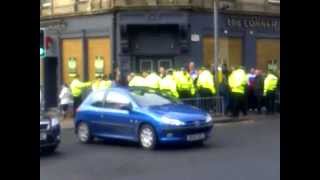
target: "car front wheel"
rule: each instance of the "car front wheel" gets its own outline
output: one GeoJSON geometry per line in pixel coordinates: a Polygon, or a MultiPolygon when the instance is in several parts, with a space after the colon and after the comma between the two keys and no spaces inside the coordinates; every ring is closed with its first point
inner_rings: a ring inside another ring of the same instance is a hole
{"type": "Polygon", "coordinates": [[[77,135],[80,142],[85,143],[90,143],[93,139],[93,137],[91,135],[90,130],[87,124],[82,122],[82,123],[79,124],[77,128],[77,135]]]}
{"type": "Polygon", "coordinates": [[[146,124],[141,127],[139,133],[139,140],[141,145],[144,149],[151,150],[155,149],[157,141],[155,132],[152,126],[146,124]]]}

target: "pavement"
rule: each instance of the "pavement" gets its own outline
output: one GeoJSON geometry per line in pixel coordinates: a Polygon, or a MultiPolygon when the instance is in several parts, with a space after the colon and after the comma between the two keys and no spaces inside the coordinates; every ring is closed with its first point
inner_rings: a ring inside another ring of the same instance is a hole
{"type": "Polygon", "coordinates": [[[173,179],[178,180],[189,180],[193,179],[204,180],[209,180],[213,179],[222,180],[280,180],[280,115],[270,116],[262,115],[248,118],[247,120],[227,123],[219,123],[215,126],[213,135],[204,146],[193,145],[179,146],[163,146],[154,151],[146,151],[140,148],[137,143],[133,143],[118,141],[99,141],[87,145],[79,143],[72,129],[67,128],[62,130],[62,142],[56,153],[49,155],[40,155],[40,180],[59,180],[63,179],[74,180],[87,180],[91,179],[98,180],[169,180],[173,179]]]}
{"type": "MultiPolygon", "coordinates": [[[[244,121],[250,121],[258,119],[268,118],[270,116],[274,118],[280,118],[280,114],[268,115],[262,115],[250,114],[246,116],[241,116],[237,119],[234,119],[230,117],[226,116],[222,116],[214,117],[214,121],[216,124],[225,123],[239,122],[244,121]]],[[[60,118],[61,120],[61,127],[64,129],[74,128],[73,118],[67,117],[69,118],[60,118]]]]}
{"type": "MultiPolygon", "coordinates": [[[[264,114],[258,114],[254,112],[249,112],[247,116],[241,116],[241,115],[237,118],[233,118],[229,116],[222,116],[224,115],[215,116],[213,115],[214,122],[217,124],[222,123],[239,122],[244,121],[248,121],[256,119],[260,119],[262,118],[271,116],[277,118],[277,117],[280,118],[280,114],[278,113],[273,114],[275,115],[267,115],[267,116],[264,114]]],[[[59,115],[59,110],[58,112],[57,108],[53,108],[51,109],[50,109],[48,114],[59,117],[59,118],[61,121],[61,127],[64,129],[74,128],[73,119],[74,118],[70,117],[64,118],[59,115]]]]}

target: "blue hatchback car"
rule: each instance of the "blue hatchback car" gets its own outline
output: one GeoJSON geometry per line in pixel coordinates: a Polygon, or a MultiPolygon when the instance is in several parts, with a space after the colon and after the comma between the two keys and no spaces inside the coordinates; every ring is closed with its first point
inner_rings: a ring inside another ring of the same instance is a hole
{"type": "Polygon", "coordinates": [[[213,119],[208,113],[198,108],[184,104],[170,97],[153,90],[147,89],[142,89],[118,88],[105,89],[92,92],[83,102],[77,110],[75,121],[75,131],[80,142],[84,143],[88,143],[95,138],[107,139],[107,138],[128,140],[132,141],[139,142],[144,149],[154,149],[157,144],[172,143],[184,143],[195,142],[202,143],[210,137],[213,126],[213,119]]]}

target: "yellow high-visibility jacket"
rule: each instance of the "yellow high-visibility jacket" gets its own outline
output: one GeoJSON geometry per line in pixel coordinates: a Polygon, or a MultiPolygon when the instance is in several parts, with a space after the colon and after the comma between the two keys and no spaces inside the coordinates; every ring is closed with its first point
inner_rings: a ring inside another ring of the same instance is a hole
{"type": "Polygon", "coordinates": [[[82,94],[82,90],[87,87],[90,87],[91,86],[91,82],[81,82],[80,80],[76,78],[77,79],[75,79],[71,82],[70,87],[73,97],[78,97],[82,94]]]}
{"type": "Polygon", "coordinates": [[[191,92],[192,95],[196,94],[195,93],[195,89],[192,78],[191,77],[189,74],[190,73],[186,73],[182,71],[178,71],[174,73],[174,78],[176,82],[177,86],[178,91],[179,90],[183,90],[183,91],[187,90],[191,92]]]}
{"type": "Polygon", "coordinates": [[[216,94],[216,89],[214,83],[214,78],[213,74],[209,71],[208,70],[204,70],[204,71],[200,73],[197,82],[197,88],[205,88],[210,89],[210,90],[212,94],[216,94]]]}
{"type": "Polygon", "coordinates": [[[158,89],[159,89],[159,86],[161,78],[155,73],[152,73],[150,74],[145,78],[146,86],[151,88],[158,89]]]}
{"type": "Polygon", "coordinates": [[[161,78],[160,85],[160,90],[166,92],[168,92],[173,96],[177,98],[179,98],[179,95],[177,91],[177,86],[175,81],[172,75],[169,75],[165,76],[162,80],[161,78]]]}
{"type": "Polygon", "coordinates": [[[245,92],[245,87],[247,84],[247,77],[245,71],[241,69],[237,69],[232,72],[228,79],[229,85],[231,89],[232,93],[233,92],[244,94],[245,92]]]}
{"type": "Polygon", "coordinates": [[[132,80],[130,81],[128,85],[130,86],[128,87],[145,87],[146,85],[145,78],[144,78],[140,76],[134,76],[132,80]]]}
{"type": "Polygon", "coordinates": [[[270,73],[269,73],[265,79],[264,82],[264,95],[266,95],[267,91],[275,91],[275,90],[277,87],[278,82],[278,78],[274,75],[270,73]]]}
{"type": "Polygon", "coordinates": [[[110,88],[112,84],[112,81],[108,80],[107,81],[103,80],[96,80],[92,85],[92,90],[96,91],[94,90],[105,89],[110,88]]]}

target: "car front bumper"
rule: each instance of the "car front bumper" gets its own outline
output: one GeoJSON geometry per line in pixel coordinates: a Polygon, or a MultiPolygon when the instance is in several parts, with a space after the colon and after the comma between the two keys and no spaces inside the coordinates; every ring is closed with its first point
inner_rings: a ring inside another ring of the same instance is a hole
{"type": "Polygon", "coordinates": [[[45,133],[46,135],[46,139],[44,140],[40,140],[40,149],[43,148],[55,146],[58,146],[60,143],[60,138],[61,140],[60,133],[60,128],[55,128],[55,129],[44,131],[40,131],[40,133],[45,133]]]}
{"type": "Polygon", "coordinates": [[[160,143],[190,143],[198,141],[202,141],[206,140],[210,137],[212,136],[212,132],[213,126],[212,124],[208,125],[205,125],[197,127],[180,127],[168,128],[162,129],[160,133],[159,134],[158,139],[160,143]],[[192,141],[187,138],[190,135],[196,135],[198,134],[202,134],[205,135],[201,138],[196,140],[192,140],[192,141]]]}

